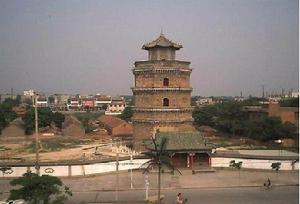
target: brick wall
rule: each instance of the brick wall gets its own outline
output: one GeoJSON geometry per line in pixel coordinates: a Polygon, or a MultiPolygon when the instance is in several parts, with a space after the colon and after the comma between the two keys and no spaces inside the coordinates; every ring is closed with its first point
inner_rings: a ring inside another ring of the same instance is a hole
{"type": "Polygon", "coordinates": [[[184,88],[182,87],[190,88],[190,73],[186,72],[188,73],[176,73],[172,74],[168,73],[150,73],[144,74],[138,73],[140,74],[135,74],[135,83],[136,87],[164,87],[163,84],[164,77],[169,79],[169,87],[179,87],[184,88]]]}
{"type": "Polygon", "coordinates": [[[113,128],[112,131],[112,135],[116,136],[121,135],[132,135],[133,133],[133,128],[131,124],[125,123],[123,124],[122,124],[118,126],[113,128]]]}

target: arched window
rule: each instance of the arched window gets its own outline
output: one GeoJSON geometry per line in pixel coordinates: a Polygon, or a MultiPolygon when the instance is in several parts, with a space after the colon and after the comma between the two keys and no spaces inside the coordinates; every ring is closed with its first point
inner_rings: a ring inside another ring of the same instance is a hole
{"type": "Polygon", "coordinates": [[[169,86],[169,79],[168,78],[164,78],[163,81],[163,86],[169,86]]]}
{"type": "Polygon", "coordinates": [[[163,106],[169,106],[169,99],[168,98],[164,98],[163,101],[163,106]]]}

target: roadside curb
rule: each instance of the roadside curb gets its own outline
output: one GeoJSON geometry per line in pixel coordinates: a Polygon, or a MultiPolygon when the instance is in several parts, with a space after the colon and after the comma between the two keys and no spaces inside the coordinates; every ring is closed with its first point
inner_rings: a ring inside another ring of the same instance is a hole
{"type": "MultiPolygon", "coordinates": [[[[243,188],[250,188],[265,187],[262,185],[245,185],[241,186],[237,185],[238,186],[210,186],[212,187],[206,186],[193,186],[177,187],[165,188],[161,188],[161,190],[166,190],[185,189],[218,189],[243,188]]],[[[117,189],[95,189],[97,190],[81,191],[71,191],[75,193],[77,192],[79,193],[92,192],[115,192],[116,190],[117,189]]],[[[274,184],[276,185],[272,185],[272,187],[278,187],[299,186],[299,184],[274,184]]],[[[119,191],[132,191],[141,190],[145,190],[145,188],[136,188],[132,189],[124,188],[122,189],[117,190],[119,191]]],[[[159,190],[156,188],[149,188],[149,190],[159,190]]]]}

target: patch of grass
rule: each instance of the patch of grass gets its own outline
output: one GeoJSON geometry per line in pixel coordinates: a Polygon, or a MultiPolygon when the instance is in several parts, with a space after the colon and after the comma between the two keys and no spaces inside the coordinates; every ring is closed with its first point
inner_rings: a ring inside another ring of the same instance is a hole
{"type": "MultiPolygon", "coordinates": [[[[90,140],[86,140],[74,138],[61,137],[59,138],[55,138],[41,141],[40,143],[41,147],[41,152],[45,152],[58,151],[63,149],[67,149],[79,147],[80,145],[87,144],[88,144],[94,141],[90,140]]],[[[26,148],[27,149],[31,152],[35,152],[36,148],[35,142],[31,142],[26,148]]]]}

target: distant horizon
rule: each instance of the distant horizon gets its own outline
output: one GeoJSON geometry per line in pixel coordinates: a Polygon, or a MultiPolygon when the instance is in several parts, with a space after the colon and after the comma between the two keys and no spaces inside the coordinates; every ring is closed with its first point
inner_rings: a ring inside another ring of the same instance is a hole
{"type": "Polygon", "coordinates": [[[22,93],[24,89],[34,89],[38,91],[49,93],[101,93],[111,95],[132,95],[131,88],[134,83],[134,77],[131,70],[135,61],[147,60],[147,52],[141,49],[143,44],[150,42],[158,37],[162,28],[165,36],[174,42],[184,46],[177,53],[177,60],[191,61],[191,85],[193,89],[192,95],[213,96],[239,96],[242,90],[244,96],[262,96],[262,85],[265,85],[265,92],[281,93],[282,88],[287,93],[290,89],[299,90],[299,2],[295,0],[246,0],[242,1],[232,0],[193,0],[189,1],[171,0],[159,1],[133,0],[129,2],[120,0],[110,1],[106,0],[100,1],[95,0],[85,1],[75,0],[53,1],[49,0],[39,1],[29,0],[25,1],[11,0],[9,1],[0,1],[0,93],[9,93],[12,87],[16,93],[22,93]]]}
{"type": "MultiPolygon", "coordinates": [[[[96,93],[59,93],[49,92],[37,91],[37,93],[45,94],[46,96],[55,95],[53,94],[64,95],[76,95],[78,94],[82,96],[94,95],[101,94],[99,95],[116,96],[133,96],[133,94],[120,94],[112,95],[114,94],[96,93]]],[[[196,95],[192,93],[191,97],[199,96],[206,97],[240,97],[240,95],[196,95]]],[[[251,96],[252,97],[256,97],[260,98],[262,97],[262,93],[261,95],[254,95],[251,94],[247,95],[243,95],[241,96],[246,98],[251,96]]],[[[270,93],[266,91],[265,94],[267,96],[277,95],[281,95],[281,93],[277,92],[273,94],[270,93]]],[[[23,95],[23,91],[22,93],[18,92],[18,93],[13,92],[13,95],[23,95]]],[[[9,92],[5,92],[7,93],[0,93],[0,95],[7,94],[5,95],[10,95],[11,93],[9,92]]],[[[293,92],[299,92],[299,90],[294,90],[293,88],[293,92]]],[[[288,95],[288,92],[286,92],[285,95],[288,95]]],[[[30,89],[25,89],[28,90],[30,89]]],[[[290,89],[289,91],[291,91],[290,89]]]]}

